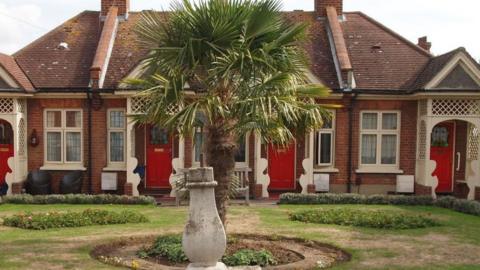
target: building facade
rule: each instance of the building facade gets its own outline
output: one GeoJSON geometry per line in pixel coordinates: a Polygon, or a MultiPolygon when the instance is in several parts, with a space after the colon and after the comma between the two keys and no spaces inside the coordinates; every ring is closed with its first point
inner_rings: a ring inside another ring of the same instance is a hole
{"type": "MultiPolygon", "coordinates": [[[[332,111],[333,118],[320,130],[299,137],[287,147],[281,148],[263,144],[255,133],[240,139],[236,163],[239,170],[248,170],[250,187],[255,197],[267,197],[286,192],[352,192],[366,194],[409,193],[436,195],[449,194],[468,199],[480,199],[479,129],[480,125],[480,66],[463,47],[436,57],[429,52],[431,45],[424,36],[416,45],[361,12],[344,12],[342,1],[314,0],[315,12],[296,11],[284,13],[286,20],[308,22],[308,39],[304,46],[310,57],[311,67],[307,74],[312,82],[323,84],[333,90],[331,96],[317,102],[342,105],[341,109],[332,111]]],[[[130,12],[129,0],[101,1],[101,12],[84,11],[11,56],[0,54],[0,184],[7,183],[9,194],[22,192],[22,185],[29,171],[39,169],[48,171],[53,175],[52,192],[59,192],[60,177],[73,170],[84,171],[83,191],[91,193],[109,192],[128,195],[161,194],[176,196],[172,188],[181,169],[200,165],[202,135],[200,129],[189,137],[172,136],[160,126],[136,124],[129,116],[143,114],[148,102],[122,81],[141,75],[142,59],[149,50],[140,44],[132,29],[141,17],[141,12],[130,12]]]]}

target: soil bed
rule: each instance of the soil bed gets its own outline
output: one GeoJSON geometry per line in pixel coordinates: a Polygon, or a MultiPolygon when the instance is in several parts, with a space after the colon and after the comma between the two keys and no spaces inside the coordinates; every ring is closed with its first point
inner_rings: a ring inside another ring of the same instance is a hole
{"type": "MultiPolygon", "coordinates": [[[[259,250],[264,249],[269,251],[273,254],[279,265],[265,267],[262,269],[277,269],[281,270],[292,269],[308,269],[327,268],[339,263],[350,260],[349,254],[333,246],[313,241],[309,241],[301,239],[273,236],[257,235],[238,234],[229,236],[236,240],[230,242],[227,248],[227,254],[232,254],[238,250],[245,249],[259,250]]],[[[91,254],[91,256],[105,263],[137,269],[154,270],[164,270],[185,269],[187,264],[177,264],[170,262],[165,258],[161,257],[142,259],[138,257],[137,251],[146,246],[150,246],[155,240],[157,236],[149,236],[147,237],[136,237],[128,238],[95,247],[91,254]]]]}

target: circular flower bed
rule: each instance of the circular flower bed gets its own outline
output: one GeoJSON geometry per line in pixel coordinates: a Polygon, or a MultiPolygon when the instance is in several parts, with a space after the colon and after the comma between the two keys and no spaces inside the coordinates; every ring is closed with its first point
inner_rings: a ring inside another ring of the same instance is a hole
{"type": "MultiPolygon", "coordinates": [[[[349,254],[332,246],[312,241],[307,241],[300,239],[259,235],[231,235],[228,240],[227,251],[222,261],[229,266],[262,266],[262,269],[315,269],[329,267],[338,262],[350,260],[349,254]]],[[[96,247],[92,252],[92,256],[106,263],[136,269],[185,269],[189,262],[182,249],[180,236],[160,236],[153,241],[149,238],[131,238],[96,247]]]]}
{"type": "Polygon", "coordinates": [[[439,222],[424,215],[417,215],[399,212],[395,212],[383,210],[367,210],[340,208],[334,208],[330,209],[318,209],[302,211],[290,214],[290,219],[294,221],[299,221],[308,223],[327,224],[331,224],[347,226],[367,227],[381,229],[411,229],[432,227],[440,225],[439,222]]]}

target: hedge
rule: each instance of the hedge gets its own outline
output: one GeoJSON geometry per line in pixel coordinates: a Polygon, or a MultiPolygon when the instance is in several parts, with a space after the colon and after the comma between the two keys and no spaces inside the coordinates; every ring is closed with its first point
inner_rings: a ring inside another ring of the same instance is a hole
{"type": "Polygon", "coordinates": [[[458,199],[450,196],[440,197],[436,200],[430,196],[416,196],[394,195],[370,195],[370,196],[358,194],[307,194],[287,193],[280,196],[279,204],[302,204],[306,205],[325,204],[353,204],[376,205],[400,205],[423,206],[435,206],[450,209],[459,212],[476,216],[480,216],[480,202],[476,201],[471,201],[463,199],[458,199]]]}
{"type": "Polygon", "coordinates": [[[132,223],[141,223],[148,222],[147,217],[140,213],[126,210],[124,211],[118,212],[103,210],[87,209],[82,212],[71,212],[61,213],[57,212],[37,213],[34,214],[30,213],[19,214],[4,218],[3,225],[13,227],[32,230],[43,230],[53,228],[58,228],[77,227],[97,225],[123,224],[132,223]]]}
{"type": "Polygon", "coordinates": [[[4,196],[0,202],[12,204],[93,204],[97,205],[106,204],[135,205],[156,205],[156,201],[153,197],[145,196],[140,196],[136,197],[132,196],[104,194],[96,195],[78,194],[56,195],[38,195],[34,196],[27,194],[20,195],[4,196]]]}

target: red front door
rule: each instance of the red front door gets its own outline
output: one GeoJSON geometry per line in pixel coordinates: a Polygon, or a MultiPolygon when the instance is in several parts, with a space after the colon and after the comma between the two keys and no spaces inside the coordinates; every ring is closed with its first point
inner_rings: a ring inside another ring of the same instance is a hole
{"type": "Polygon", "coordinates": [[[274,190],[295,190],[295,143],[291,143],[289,146],[284,147],[269,145],[268,150],[268,170],[270,181],[269,189],[274,190]]]}
{"type": "Polygon", "coordinates": [[[172,172],[172,142],[171,137],[166,129],[161,128],[154,126],[147,126],[147,135],[146,152],[147,156],[146,175],[146,184],[147,188],[170,188],[169,179],[172,172]]]}
{"type": "Polygon", "coordinates": [[[7,173],[11,173],[12,171],[10,167],[9,169],[8,163],[8,159],[13,156],[13,145],[11,144],[0,144],[0,186],[2,186],[5,182],[5,178],[7,173]]]}
{"type": "Polygon", "coordinates": [[[431,160],[436,161],[437,166],[432,175],[438,177],[438,185],[436,189],[436,193],[448,193],[453,191],[453,165],[454,143],[454,123],[449,122],[445,122],[435,126],[432,132],[431,149],[431,160]]]}

